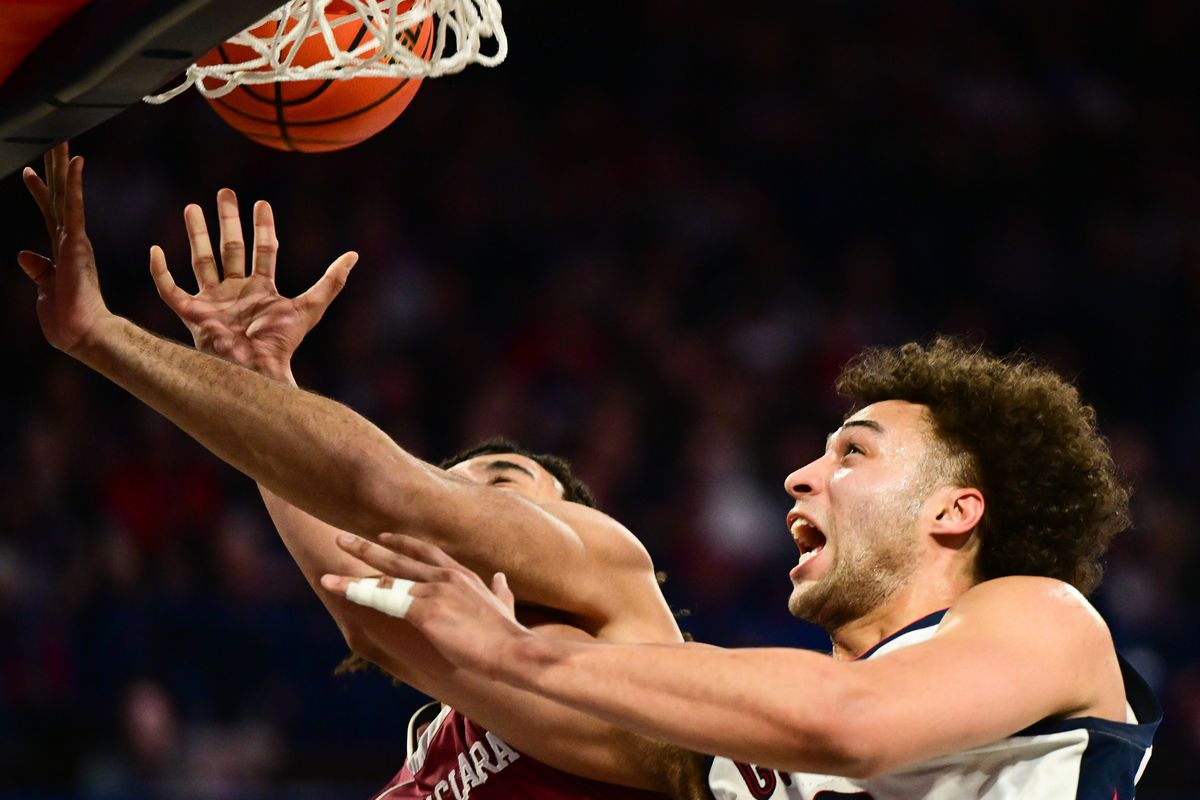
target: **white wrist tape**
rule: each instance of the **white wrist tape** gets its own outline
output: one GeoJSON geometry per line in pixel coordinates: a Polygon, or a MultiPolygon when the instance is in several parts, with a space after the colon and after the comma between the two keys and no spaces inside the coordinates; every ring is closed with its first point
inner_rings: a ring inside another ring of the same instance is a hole
{"type": "Polygon", "coordinates": [[[376,578],[363,578],[348,585],[346,593],[346,598],[357,604],[375,609],[389,615],[404,619],[412,602],[411,589],[415,584],[410,580],[396,578],[390,587],[384,588],[379,586],[380,581],[376,578]]]}

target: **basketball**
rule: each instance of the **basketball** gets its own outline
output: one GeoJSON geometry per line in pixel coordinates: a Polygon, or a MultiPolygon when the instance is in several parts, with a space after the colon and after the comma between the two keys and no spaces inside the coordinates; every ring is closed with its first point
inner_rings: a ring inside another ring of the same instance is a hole
{"type": "MultiPolygon", "coordinates": [[[[392,123],[407,107],[422,82],[419,78],[360,77],[347,80],[307,80],[243,85],[223,96],[205,99],[227,123],[256,142],[285,151],[314,152],[338,150],[364,141],[392,123]]],[[[363,22],[334,24],[350,10],[333,2],[325,11],[340,49],[353,50],[373,40],[369,29],[363,22]]],[[[433,19],[427,18],[400,35],[406,47],[428,61],[433,43],[433,19]]],[[[292,64],[305,67],[331,57],[328,46],[318,32],[300,42],[292,64]]],[[[251,47],[228,43],[216,47],[196,62],[201,65],[243,62],[256,56],[251,47]]],[[[269,21],[250,31],[256,37],[268,39],[274,35],[278,22],[269,21]]],[[[290,18],[284,30],[289,30],[297,22],[290,18]]],[[[286,49],[280,56],[285,59],[289,54],[286,49]]]]}

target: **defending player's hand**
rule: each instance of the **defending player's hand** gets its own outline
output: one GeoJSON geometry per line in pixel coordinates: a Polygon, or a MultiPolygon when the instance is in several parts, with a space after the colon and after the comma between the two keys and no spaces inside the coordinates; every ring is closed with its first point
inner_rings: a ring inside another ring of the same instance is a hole
{"type": "Polygon", "coordinates": [[[44,218],[50,238],[51,257],[22,250],[18,255],[18,264],[38,288],[37,315],[44,334],[51,345],[70,354],[83,344],[101,321],[112,317],[101,295],[93,250],[85,226],[81,157],[70,158],[67,144],[63,142],[45,155],[46,182],[42,181],[31,167],[24,170],[23,180],[44,218]]]}
{"type": "Polygon", "coordinates": [[[190,242],[192,268],[199,288],[194,296],[175,285],[161,247],[151,247],[150,270],[161,297],[190,330],[197,348],[277,378],[290,379],[290,358],[308,332],[315,326],[345,283],[358,255],[350,251],[337,258],[314,285],[296,298],[281,297],[274,283],[278,245],[271,206],[263,200],[256,203],[253,211],[254,233],[252,264],[247,274],[246,256],[236,195],[230,189],[222,189],[217,196],[220,242],[220,270],[216,261],[202,209],[193,203],[184,209],[184,219],[190,242]]]}
{"type": "Polygon", "coordinates": [[[348,534],[339,535],[338,542],[340,548],[382,573],[377,580],[325,574],[320,581],[324,588],[357,603],[406,620],[419,630],[442,655],[453,664],[492,677],[505,661],[505,653],[522,639],[537,636],[515,620],[514,597],[502,572],[495,574],[490,588],[478,575],[464,567],[435,545],[404,535],[383,533],[379,537],[380,546],[348,534]]]}

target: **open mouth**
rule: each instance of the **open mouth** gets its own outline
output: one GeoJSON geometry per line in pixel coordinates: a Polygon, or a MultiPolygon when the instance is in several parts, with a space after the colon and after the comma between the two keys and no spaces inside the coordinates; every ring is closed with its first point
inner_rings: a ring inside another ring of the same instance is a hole
{"type": "Polygon", "coordinates": [[[789,516],[789,528],[800,553],[800,557],[796,566],[800,567],[817,557],[824,548],[827,540],[826,535],[811,521],[794,514],[789,516]]]}

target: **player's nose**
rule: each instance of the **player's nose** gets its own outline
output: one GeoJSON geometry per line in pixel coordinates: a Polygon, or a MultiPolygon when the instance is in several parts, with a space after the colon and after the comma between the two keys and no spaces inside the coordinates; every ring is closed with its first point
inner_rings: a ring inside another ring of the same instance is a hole
{"type": "Polygon", "coordinates": [[[820,471],[821,458],[793,471],[785,478],[785,491],[794,498],[807,497],[820,493],[823,489],[824,481],[820,471]]]}

